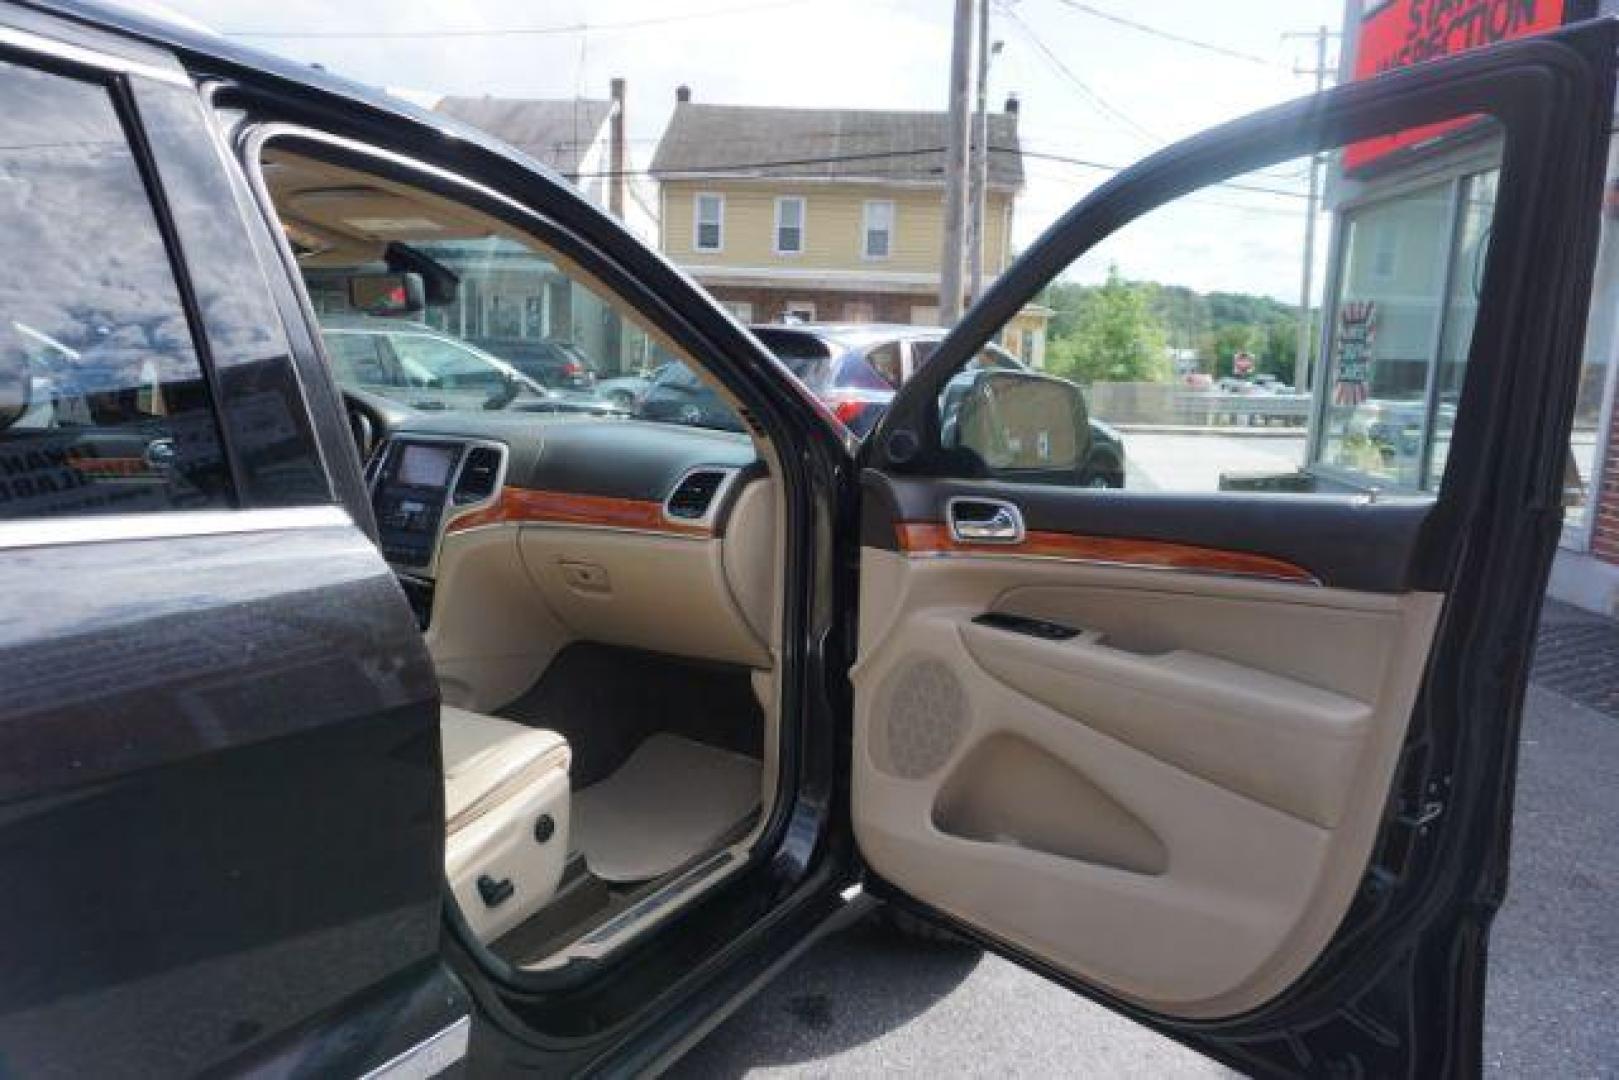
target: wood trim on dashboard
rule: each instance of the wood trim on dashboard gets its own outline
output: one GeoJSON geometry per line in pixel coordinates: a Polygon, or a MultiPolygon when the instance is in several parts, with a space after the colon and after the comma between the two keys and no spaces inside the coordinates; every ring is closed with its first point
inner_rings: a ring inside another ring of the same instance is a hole
{"type": "Polygon", "coordinates": [[[663,502],[525,488],[508,485],[503,487],[492,504],[451,519],[444,530],[447,534],[496,524],[556,524],[657,533],[707,539],[715,534],[710,526],[672,521],[664,516],[663,502]]]}
{"type": "Polygon", "coordinates": [[[982,555],[1048,558],[1094,564],[1180,570],[1264,578],[1320,585],[1314,575],[1295,564],[1273,557],[1167,541],[1092,536],[1048,531],[1030,531],[1020,543],[972,543],[955,539],[945,524],[902,521],[896,527],[901,552],[915,556],[982,555]]]}

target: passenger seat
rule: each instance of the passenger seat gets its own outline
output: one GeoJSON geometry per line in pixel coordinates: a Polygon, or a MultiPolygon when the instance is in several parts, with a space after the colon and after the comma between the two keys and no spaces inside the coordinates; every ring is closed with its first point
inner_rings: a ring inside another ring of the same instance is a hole
{"type": "Polygon", "coordinates": [[[482,942],[493,941],[535,913],[553,897],[561,879],[569,848],[570,774],[571,753],[567,741],[557,733],[444,705],[441,709],[441,741],[445,776],[446,874],[464,917],[482,942]]]}

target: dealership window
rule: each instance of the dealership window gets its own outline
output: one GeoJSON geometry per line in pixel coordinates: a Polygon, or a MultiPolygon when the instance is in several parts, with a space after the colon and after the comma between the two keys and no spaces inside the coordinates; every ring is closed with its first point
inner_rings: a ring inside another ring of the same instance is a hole
{"type": "Polygon", "coordinates": [[[753,303],[746,301],[729,301],[721,300],[721,306],[728,310],[737,320],[746,323],[753,322],[753,303]]]}
{"type": "Polygon", "coordinates": [[[695,196],[694,219],[694,246],[697,251],[719,252],[723,246],[724,198],[721,194],[702,193],[695,196]]]}
{"type": "Polygon", "coordinates": [[[775,251],[779,254],[798,254],[802,252],[804,243],[805,201],[802,197],[780,197],[775,200],[775,251]]]}
{"type": "Polygon", "coordinates": [[[816,318],[816,306],[814,302],[803,300],[789,300],[783,304],[782,321],[790,323],[803,323],[814,322],[816,318]]]}
{"type": "Polygon", "coordinates": [[[864,203],[863,220],[863,255],[869,259],[887,259],[891,254],[895,212],[895,202],[888,200],[872,200],[864,203]]]}
{"type": "Polygon", "coordinates": [[[1323,472],[1358,486],[1413,491],[1437,491],[1447,462],[1478,305],[1499,177],[1494,151],[1482,155],[1490,167],[1457,169],[1446,179],[1367,200],[1342,209],[1337,297],[1330,312],[1325,393],[1315,463],[1323,472]]]}

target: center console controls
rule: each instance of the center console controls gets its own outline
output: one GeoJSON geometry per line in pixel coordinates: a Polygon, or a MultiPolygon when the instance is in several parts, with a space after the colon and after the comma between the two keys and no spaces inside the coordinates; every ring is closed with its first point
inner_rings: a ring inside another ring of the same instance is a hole
{"type": "Polygon", "coordinates": [[[438,544],[448,515],[490,501],[498,492],[505,466],[505,449],[501,444],[462,439],[407,435],[391,439],[381,450],[371,478],[371,497],[382,551],[388,562],[403,574],[432,579],[438,544]]]}

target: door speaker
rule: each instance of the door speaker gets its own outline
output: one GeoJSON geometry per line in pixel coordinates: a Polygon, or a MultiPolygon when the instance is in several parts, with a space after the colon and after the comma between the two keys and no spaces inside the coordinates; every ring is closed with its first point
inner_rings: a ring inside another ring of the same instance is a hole
{"type": "Polygon", "coordinates": [[[885,693],[879,696],[881,724],[874,755],[884,770],[904,779],[917,780],[934,773],[950,759],[966,730],[968,705],[965,690],[948,665],[932,657],[904,661],[888,676],[885,693]]]}

